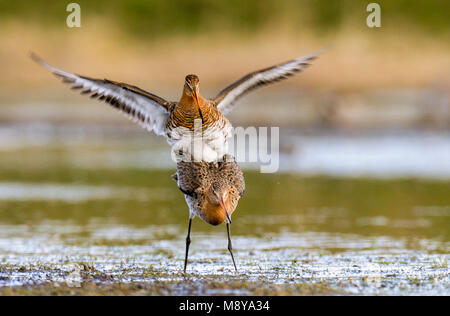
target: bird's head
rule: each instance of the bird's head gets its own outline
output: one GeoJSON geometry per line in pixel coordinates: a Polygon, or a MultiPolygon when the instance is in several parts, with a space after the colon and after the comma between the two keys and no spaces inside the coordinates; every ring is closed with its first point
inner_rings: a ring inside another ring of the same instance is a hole
{"type": "Polygon", "coordinates": [[[189,91],[198,91],[199,83],[199,79],[197,75],[193,74],[190,74],[186,76],[185,81],[186,87],[187,87],[189,91]]]}
{"type": "Polygon", "coordinates": [[[200,110],[199,97],[199,79],[197,75],[193,74],[188,74],[185,79],[186,93],[193,99],[200,116],[203,124],[204,122],[203,115],[201,109],[200,110]]]}
{"type": "Polygon", "coordinates": [[[229,211],[227,207],[227,200],[228,202],[230,188],[221,181],[217,181],[213,182],[208,191],[207,198],[211,204],[216,205],[220,205],[224,212],[229,223],[231,223],[231,219],[229,215],[229,211]]]}

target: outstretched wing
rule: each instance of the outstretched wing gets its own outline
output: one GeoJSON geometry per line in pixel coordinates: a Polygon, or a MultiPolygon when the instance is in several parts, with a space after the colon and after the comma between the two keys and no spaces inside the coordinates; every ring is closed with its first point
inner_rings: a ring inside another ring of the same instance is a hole
{"type": "Polygon", "coordinates": [[[169,115],[169,109],[172,103],[139,88],[125,83],[117,82],[105,79],[95,79],[70,73],[56,68],[50,65],[32,53],[31,58],[36,62],[51,71],[53,74],[62,79],[63,82],[71,85],[72,89],[79,90],[83,94],[90,95],[90,97],[105,101],[118,110],[122,112],[129,118],[136,122],[149,131],[153,131],[159,135],[164,135],[164,128],[169,115]]]}
{"type": "Polygon", "coordinates": [[[302,57],[277,65],[250,73],[233,83],[224,89],[212,100],[219,110],[224,114],[230,112],[234,104],[239,98],[255,88],[273,83],[287,78],[301,71],[308,66],[310,62],[316,58],[324,51],[322,50],[312,54],[302,57]]]}

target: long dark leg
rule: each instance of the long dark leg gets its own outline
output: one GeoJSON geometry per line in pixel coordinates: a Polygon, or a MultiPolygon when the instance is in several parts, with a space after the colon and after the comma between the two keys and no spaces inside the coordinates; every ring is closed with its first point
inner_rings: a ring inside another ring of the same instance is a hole
{"type": "Polygon", "coordinates": [[[232,245],[230,233],[230,223],[226,223],[227,227],[228,241],[228,249],[231,255],[232,259],[235,269],[236,273],[237,271],[237,269],[234,257],[232,250],[232,245]]]}
{"type": "Polygon", "coordinates": [[[190,217],[188,227],[188,231],[186,239],[186,247],[185,256],[184,269],[184,273],[186,273],[186,270],[188,258],[189,247],[191,242],[190,235],[192,219],[190,217]]]}

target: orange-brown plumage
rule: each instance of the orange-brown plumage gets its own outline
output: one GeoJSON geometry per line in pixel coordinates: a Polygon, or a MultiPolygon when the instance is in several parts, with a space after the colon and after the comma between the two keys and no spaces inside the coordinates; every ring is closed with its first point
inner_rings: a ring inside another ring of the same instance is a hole
{"type": "Polygon", "coordinates": [[[201,218],[206,222],[214,226],[216,226],[222,223],[226,220],[226,216],[220,204],[218,205],[214,205],[210,203],[206,204],[205,204],[201,211],[201,218]]]}
{"type": "MultiPolygon", "coordinates": [[[[242,194],[234,194],[232,188],[225,189],[222,195],[222,201],[217,200],[213,187],[209,186],[205,193],[205,197],[203,200],[203,204],[201,205],[200,216],[205,222],[214,226],[218,225],[226,221],[227,217],[226,212],[230,218],[233,213],[236,209],[238,201],[242,194]],[[224,204],[222,206],[221,201],[224,204]]],[[[236,177],[240,177],[240,175],[236,175],[236,177]]],[[[243,182],[243,176],[242,179],[243,182]]]]}
{"type": "Polygon", "coordinates": [[[216,107],[212,106],[210,101],[202,97],[198,91],[198,85],[196,94],[198,102],[198,108],[195,99],[192,95],[191,91],[187,85],[185,84],[183,88],[183,92],[181,98],[174,108],[169,117],[168,126],[181,126],[193,130],[194,128],[194,119],[203,119],[202,129],[205,129],[209,127],[220,119],[221,114],[216,107]],[[201,112],[203,116],[199,116],[201,112]]]}

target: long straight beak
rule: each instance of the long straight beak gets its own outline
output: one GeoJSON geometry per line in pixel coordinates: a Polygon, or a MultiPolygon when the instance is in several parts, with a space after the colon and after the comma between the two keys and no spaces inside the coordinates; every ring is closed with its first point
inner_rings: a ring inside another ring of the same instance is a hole
{"type": "Polygon", "coordinates": [[[228,219],[229,224],[231,224],[231,222],[232,222],[227,209],[224,202],[222,198],[220,198],[219,202],[226,215],[227,221],[228,219]]]}
{"type": "Polygon", "coordinates": [[[191,93],[192,96],[197,107],[197,109],[199,113],[200,117],[202,121],[202,124],[204,124],[204,120],[202,112],[200,108],[198,97],[198,96],[195,90],[194,89],[191,93]]]}

